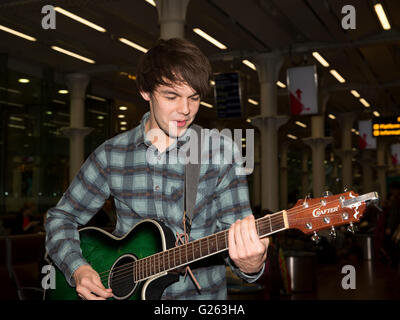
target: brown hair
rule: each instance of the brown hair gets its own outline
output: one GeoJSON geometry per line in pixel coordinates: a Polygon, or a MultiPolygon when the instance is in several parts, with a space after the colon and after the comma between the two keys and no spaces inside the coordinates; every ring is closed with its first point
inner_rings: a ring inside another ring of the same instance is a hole
{"type": "Polygon", "coordinates": [[[140,58],[137,70],[137,83],[139,90],[143,92],[152,93],[158,85],[170,85],[173,83],[186,83],[198,93],[201,97],[205,97],[208,93],[210,89],[210,81],[212,78],[212,72],[210,64],[206,56],[200,50],[197,46],[187,40],[176,38],[166,40],[161,39],[144,55],[140,58]]]}

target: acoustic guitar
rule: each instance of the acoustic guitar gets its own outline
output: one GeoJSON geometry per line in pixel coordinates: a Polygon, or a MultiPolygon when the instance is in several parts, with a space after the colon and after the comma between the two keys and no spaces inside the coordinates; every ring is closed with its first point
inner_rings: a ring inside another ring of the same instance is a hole
{"type": "MultiPolygon", "coordinates": [[[[81,248],[83,256],[92,267],[99,273],[103,285],[112,289],[114,299],[122,300],[127,299],[160,299],[165,288],[172,283],[178,281],[179,274],[176,270],[191,263],[223,252],[228,249],[228,229],[175,247],[175,237],[172,231],[161,222],[149,219],[145,219],[134,226],[125,236],[118,238],[100,228],[88,227],[79,230],[81,248]]],[[[335,236],[335,226],[348,224],[348,230],[352,231],[354,227],[353,223],[357,223],[363,214],[369,201],[375,201],[379,198],[377,192],[371,192],[361,196],[351,191],[336,195],[330,195],[320,198],[308,198],[299,200],[291,209],[270,214],[256,220],[256,227],[260,239],[288,229],[297,229],[306,234],[312,234],[312,240],[318,241],[317,231],[322,229],[331,228],[331,235],[335,236]]],[[[46,289],[45,294],[45,299],[80,299],[75,288],[69,285],[61,271],[56,268],[55,289],[46,289]]]]}

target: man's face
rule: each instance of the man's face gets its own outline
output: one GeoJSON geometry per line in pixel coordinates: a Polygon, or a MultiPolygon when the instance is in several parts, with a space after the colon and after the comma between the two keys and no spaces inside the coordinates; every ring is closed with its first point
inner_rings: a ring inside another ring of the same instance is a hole
{"type": "Polygon", "coordinates": [[[194,120],[199,108],[200,98],[199,94],[193,90],[190,86],[184,83],[178,83],[180,84],[160,85],[156,87],[152,94],[141,92],[142,97],[150,103],[150,125],[149,129],[160,129],[169,137],[174,139],[183,135],[188,127],[194,120]]]}

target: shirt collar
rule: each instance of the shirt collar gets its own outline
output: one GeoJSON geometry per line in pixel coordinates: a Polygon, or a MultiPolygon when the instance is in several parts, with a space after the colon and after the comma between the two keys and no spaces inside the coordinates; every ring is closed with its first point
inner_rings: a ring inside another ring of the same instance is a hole
{"type": "MultiPolygon", "coordinates": [[[[144,114],[141,120],[138,132],[137,133],[134,143],[135,147],[137,147],[143,144],[148,145],[146,146],[151,146],[152,144],[150,140],[146,139],[145,127],[146,121],[147,123],[149,116],[150,118],[150,111],[148,111],[148,112],[144,114]]],[[[171,150],[176,147],[178,148],[178,149],[188,141],[190,137],[187,129],[186,132],[167,148],[167,150],[171,150]]]]}

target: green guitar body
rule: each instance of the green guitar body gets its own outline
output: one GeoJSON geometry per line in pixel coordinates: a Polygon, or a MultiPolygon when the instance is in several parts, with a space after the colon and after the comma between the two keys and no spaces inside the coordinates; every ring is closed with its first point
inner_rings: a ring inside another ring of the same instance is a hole
{"type": "MultiPolygon", "coordinates": [[[[133,259],[140,259],[168,249],[174,246],[175,238],[171,230],[160,222],[154,220],[146,219],[135,225],[124,237],[118,238],[103,230],[93,227],[84,228],[79,231],[80,237],[80,244],[83,256],[86,260],[100,275],[103,284],[107,289],[110,284],[109,271],[114,268],[118,269],[118,263],[122,265],[127,262],[134,261],[133,259]]],[[[112,283],[111,287],[116,293],[112,299],[125,300],[137,300],[141,299],[150,300],[160,299],[165,287],[178,280],[179,274],[176,272],[168,272],[140,282],[134,283],[133,279],[133,275],[128,269],[124,275],[124,279],[118,282],[112,283]]],[[[45,298],[51,300],[73,300],[80,299],[76,292],[76,288],[69,285],[61,271],[56,267],[56,274],[55,289],[47,289],[45,293],[45,298]]]]}

